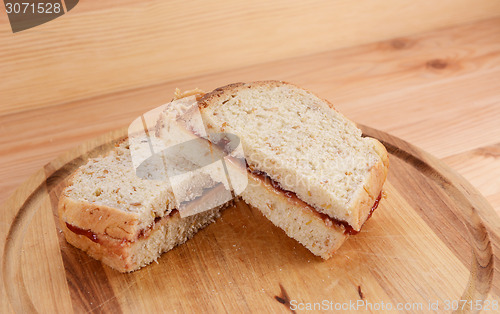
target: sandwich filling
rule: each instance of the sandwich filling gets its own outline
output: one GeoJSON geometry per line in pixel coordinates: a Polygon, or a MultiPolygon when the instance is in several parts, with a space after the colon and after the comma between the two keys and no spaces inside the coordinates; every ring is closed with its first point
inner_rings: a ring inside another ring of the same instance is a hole
{"type": "MultiPolygon", "coordinates": [[[[340,226],[344,227],[344,234],[353,235],[360,233],[352,227],[348,222],[331,217],[326,214],[320,212],[314,208],[314,207],[300,199],[296,194],[296,193],[282,188],[279,183],[274,180],[268,175],[264,172],[257,170],[252,170],[247,164],[247,171],[251,174],[268,183],[272,186],[277,193],[281,193],[288,198],[301,203],[306,206],[309,210],[326,222],[340,226]]],[[[373,213],[377,208],[381,198],[382,194],[381,192],[376,199],[366,219],[367,220],[371,217],[373,213]]]]}
{"type": "MultiPolygon", "coordinates": [[[[121,239],[115,239],[123,241],[121,243],[130,242],[134,242],[141,239],[147,239],[152,232],[166,220],[174,215],[178,214],[178,210],[174,208],[169,214],[162,217],[156,217],[153,222],[149,226],[145,228],[140,230],[137,235],[135,240],[129,240],[125,238],[121,239]]],[[[102,234],[98,234],[88,229],[83,229],[74,225],[70,224],[66,222],[66,227],[72,232],[76,234],[85,236],[92,241],[96,243],[102,243],[98,240],[104,236],[112,238],[108,235],[102,234]]]]}
{"type": "MultiPolygon", "coordinates": [[[[357,230],[346,221],[332,217],[320,211],[310,204],[298,197],[296,193],[292,191],[283,188],[280,183],[272,179],[270,175],[263,171],[255,169],[246,162],[246,168],[249,173],[270,184],[277,193],[281,193],[287,197],[303,204],[312,212],[324,221],[334,225],[340,226],[344,228],[344,233],[350,235],[354,235],[359,233],[359,230],[357,230]]],[[[225,155],[230,156],[232,143],[227,137],[223,137],[216,140],[207,140],[211,151],[213,154],[213,145],[225,153],[225,155]]],[[[369,212],[365,221],[369,219],[377,208],[380,201],[382,192],[380,192],[369,212]]],[[[187,130],[196,136],[200,137],[199,133],[191,128],[187,127],[187,130]]]]}

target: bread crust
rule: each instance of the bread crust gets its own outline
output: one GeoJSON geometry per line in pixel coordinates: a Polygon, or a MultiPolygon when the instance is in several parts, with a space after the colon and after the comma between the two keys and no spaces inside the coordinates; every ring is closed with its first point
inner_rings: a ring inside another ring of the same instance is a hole
{"type": "Polygon", "coordinates": [[[387,176],[389,163],[388,155],[384,146],[377,140],[373,138],[369,139],[373,141],[377,154],[381,157],[381,161],[372,166],[364,183],[363,189],[361,189],[357,197],[354,198],[349,207],[351,212],[357,212],[356,224],[352,225],[353,229],[359,231],[369,216],[374,203],[381,193],[387,176]]]}
{"type": "MultiPolygon", "coordinates": [[[[100,243],[95,242],[83,235],[78,234],[68,229],[67,223],[78,227],[82,229],[90,230],[91,228],[80,227],[72,222],[66,220],[65,213],[66,206],[64,206],[70,199],[64,196],[60,199],[58,211],[60,226],[67,242],[76,247],[82,250],[95,259],[99,260],[111,267],[121,272],[126,272],[132,270],[134,265],[131,264],[130,257],[132,253],[131,248],[131,242],[124,241],[117,238],[112,238],[101,232],[92,232],[98,235],[100,243]]],[[[71,204],[75,210],[78,210],[77,203],[71,204]]],[[[82,211],[83,215],[88,215],[86,211],[82,211]]],[[[83,205],[84,202],[78,202],[78,205],[83,205]]]]}
{"type": "Polygon", "coordinates": [[[140,231],[138,227],[139,217],[138,213],[128,212],[115,208],[103,205],[72,199],[63,194],[60,199],[59,204],[59,216],[63,221],[82,229],[91,230],[96,233],[105,234],[113,238],[120,239],[134,240],[140,231]]]}
{"type": "Polygon", "coordinates": [[[258,86],[274,87],[286,85],[293,86],[297,88],[302,89],[300,87],[294,84],[283,81],[269,80],[263,81],[258,81],[247,83],[239,82],[230,84],[217,88],[211,92],[205,94],[199,101],[200,109],[209,106],[210,103],[217,101],[225,95],[232,92],[236,92],[244,88],[252,88],[258,86]]]}

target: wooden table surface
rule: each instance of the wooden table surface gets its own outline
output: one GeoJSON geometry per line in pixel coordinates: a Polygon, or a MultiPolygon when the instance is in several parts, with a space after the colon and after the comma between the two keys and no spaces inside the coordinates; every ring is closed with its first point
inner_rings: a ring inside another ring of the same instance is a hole
{"type": "Polygon", "coordinates": [[[139,115],[168,101],[176,87],[183,89],[198,87],[208,90],[231,82],[264,79],[282,79],[302,85],[334,103],[345,115],[358,122],[386,131],[420,147],[443,160],[466,178],[500,211],[500,16],[499,1],[479,1],[467,9],[467,1],[424,2],[410,7],[393,1],[381,1],[379,5],[338,1],[333,5],[317,1],[301,4],[290,2],[286,8],[280,3],[250,6],[241,0],[223,5],[221,1],[213,1],[214,9],[210,15],[202,14],[204,6],[191,6],[189,15],[182,1],[173,1],[169,8],[158,1],[110,1],[105,4],[84,0],[67,15],[33,29],[12,35],[5,13],[0,14],[0,200],[0,204],[33,172],[63,152],[86,140],[126,125],[139,115]],[[162,23],[156,12],[192,19],[192,24],[175,19],[162,23]],[[349,9],[358,11],[354,21],[344,16],[349,9]],[[244,29],[256,26],[252,32],[244,29]],[[108,13],[106,20],[99,16],[108,13]]]}
{"type": "MultiPolygon", "coordinates": [[[[127,125],[141,114],[169,101],[176,87],[183,89],[199,88],[209,90],[232,82],[271,79],[290,81],[307,88],[334,103],[339,110],[353,120],[399,137],[438,157],[471,182],[500,214],[500,1],[484,0],[402,1],[398,0],[326,1],[189,1],[85,0],[62,17],[32,29],[12,34],[6,14],[0,9],[0,203],[4,202],[32,173],[70,148],[104,133],[127,125]]],[[[490,213],[480,213],[486,221],[493,221],[490,213]]],[[[1,213],[6,215],[5,221],[12,221],[14,213],[1,213]]],[[[5,236],[7,226],[1,226],[0,233],[5,236]]]]}

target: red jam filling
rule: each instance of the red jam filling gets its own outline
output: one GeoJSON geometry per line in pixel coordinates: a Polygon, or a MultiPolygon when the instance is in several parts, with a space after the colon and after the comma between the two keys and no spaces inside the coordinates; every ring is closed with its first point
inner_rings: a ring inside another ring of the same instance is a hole
{"type": "MultiPolygon", "coordinates": [[[[256,170],[251,170],[247,164],[248,171],[262,180],[272,185],[274,189],[282,193],[287,197],[293,199],[306,205],[308,208],[325,221],[330,221],[334,224],[338,225],[342,225],[345,230],[343,234],[354,235],[360,232],[355,230],[348,222],[331,217],[326,214],[319,212],[310,205],[306,203],[297,197],[296,193],[283,189],[278,182],[275,181],[271,178],[264,172],[256,170]]],[[[367,220],[371,217],[375,209],[377,208],[381,198],[381,192],[378,197],[375,201],[368,215],[367,220]]]]}
{"type": "MultiPolygon", "coordinates": [[[[76,234],[85,236],[95,243],[99,243],[98,235],[90,230],[77,227],[66,222],[66,225],[69,230],[76,234]]],[[[169,213],[169,215],[162,217],[155,217],[154,222],[149,225],[149,226],[145,228],[140,230],[138,234],[137,239],[146,238],[150,235],[151,231],[155,225],[156,224],[163,218],[165,218],[173,216],[177,211],[176,208],[169,213]]],[[[133,242],[135,241],[128,240],[124,238],[122,242],[133,242]]]]}
{"type": "Polygon", "coordinates": [[[75,226],[68,223],[66,223],[67,228],[71,231],[79,235],[81,235],[85,236],[95,243],[98,243],[98,239],[96,234],[89,230],[86,230],[75,226]]]}

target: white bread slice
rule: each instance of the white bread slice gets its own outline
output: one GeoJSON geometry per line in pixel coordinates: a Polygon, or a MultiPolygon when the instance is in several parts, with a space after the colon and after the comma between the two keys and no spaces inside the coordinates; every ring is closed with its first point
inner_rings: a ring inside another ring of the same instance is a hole
{"type": "MultiPolygon", "coordinates": [[[[238,83],[219,88],[201,98],[199,105],[203,119],[212,141],[217,142],[217,134],[221,132],[233,133],[240,138],[249,168],[266,174],[283,189],[295,193],[297,197],[318,211],[347,224],[358,231],[369,216],[372,207],[380,194],[387,175],[388,157],[384,145],[372,138],[362,137],[361,131],[350,121],[334,109],[332,105],[309,92],[289,83],[274,81],[264,81],[249,83],[238,83]]],[[[252,204],[251,197],[242,197],[252,204]]]]}
{"type": "MultiPolygon", "coordinates": [[[[73,174],[67,187],[63,190],[59,202],[59,217],[62,229],[68,242],[85,251],[91,256],[122,272],[133,271],[154,261],[164,252],[184,242],[202,228],[216,219],[223,205],[208,211],[181,219],[168,181],[150,180],[138,178],[132,165],[130,149],[126,139],[106,156],[90,160],[73,174]]],[[[215,187],[216,183],[211,180],[209,176],[200,174],[183,199],[189,201],[188,206],[195,206],[199,202],[211,202],[219,193],[215,188],[206,193],[207,188],[215,187]]]]}

